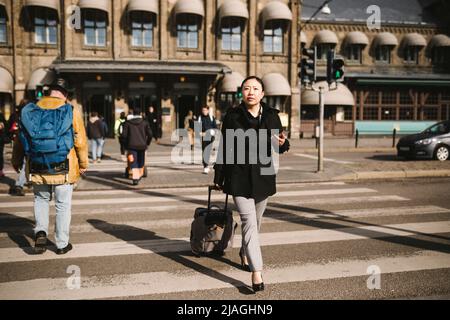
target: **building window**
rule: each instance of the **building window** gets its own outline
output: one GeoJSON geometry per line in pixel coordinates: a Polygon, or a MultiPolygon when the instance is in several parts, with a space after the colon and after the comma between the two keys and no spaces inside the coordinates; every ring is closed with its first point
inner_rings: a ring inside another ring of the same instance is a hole
{"type": "Polygon", "coordinates": [[[353,106],[344,106],[344,121],[349,121],[353,120],[353,106]]]}
{"type": "Polygon", "coordinates": [[[382,92],[382,104],[396,104],[396,92],[382,92]]]}
{"type": "Polygon", "coordinates": [[[320,60],[326,61],[327,59],[327,53],[335,48],[335,44],[320,44],[318,45],[317,46],[317,59],[320,60]]]}
{"type": "Polygon", "coordinates": [[[133,11],[130,16],[131,20],[132,36],[132,47],[139,47],[152,48],[153,46],[154,15],[148,12],[138,11],[133,11]]]}
{"type": "Polygon", "coordinates": [[[301,118],[303,120],[315,120],[319,118],[319,114],[317,106],[302,106],[301,115],[302,113],[301,118]]]}
{"type": "Polygon", "coordinates": [[[7,20],[6,11],[3,6],[2,8],[0,5],[0,43],[3,43],[1,44],[7,43],[7,20]]]}
{"type": "MultiPolygon", "coordinates": [[[[224,117],[228,109],[236,106],[239,105],[240,101],[237,96],[235,92],[221,92],[219,96],[219,108],[223,117],[224,117]]],[[[223,121],[223,118],[219,120],[223,121]]]]}
{"type": "Polygon", "coordinates": [[[410,105],[413,104],[413,99],[411,97],[410,93],[407,91],[402,91],[404,92],[400,92],[400,104],[406,104],[410,105]]]}
{"type": "Polygon", "coordinates": [[[400,107],[399,114],[399,120],[414,120],[414,108],[412,107],[400,107]]]}
{"type": "Polygon", "coordinates": [[[365,103],[368,104],[377,104],[379,103],[378,96],[378,92],[376,91],[371,91],[367,97],[365,103]]]}
{"type": "Polygon", "coordinates": [[[382,45],[375,48],[375,60],[378,62],[386,63],[390,63],[391,61],[391,47],[389,46],[382,45]]]}
{"type": "Polygon", "coordinates": [[[177,48],[185,48],[194,49],[198,48],[199,44],[199,33],[200,17],[196,15],[188,14],[179,14],[176,19],[177,21],[177,48]]]}
{"type": "Polygon", "coordinates": [[[438,120],[438,107],[424,107],[423,110],[423,120],[438,120]]]}
{"type": "Polygon", "coordinates": [[[34,16],[35,44],[49,44],[53,45],[57,44],[57,11],[42,7],[35,7],[34,16]]]}
{"type": "Polygon", "coordinates": [[[105,47],[106,45],[107,23],[107,13],[99,10],[85,10],[84,13],[84,40],[86,46],[105,47]]]}
{"type": "Polygon", "coordinates": [[[287,113],[286,106],[285,101],[286,103],[286,96],[267,96],[263,98],[263,102],[264,102],[268,105],[278,110],[282,113],[287,113]]]}
{"type": "Polygon", "coordinates": [[[378,107],[365,107],[364,110],[364,115],[363,113],[364,120],[378,120],[378,107]]]}
{"type": "Polygon", "coordinates": [[[428,104],[437,105],[438,103],[438,93],[436,92],[431,92],[426,99],[426,102],[424,103],[428,104]]]}
{"type": "Polygon", "coordinates": [[[381,120],[396,120],[396,108],[394,107],[383,107],[381,111],[381,120]]]}
{"type": "Polygon", "coordinates": [[[412,63],[417,64],[419,63],[419,55],[420,47],[414,46],[406,46],[404,49],[404,61],[408,63],[412,63]]]}
{"type": "Polygon", "coordinates": [[[435,65],[440,65],[445,63],[446,50],[448,50],[447,47],[436,47],[434,48],[433,48],[431,57],[432,59],[432,63],[435,65]]]}
{"type": "Polygon", "coordinates": [[[267,22],[264,28],[264,53],[283,53],[283,26],[282,21],[276,20],[272,20],[267,22]]]}
{"type": "Polygon", "coordinates": [[[226,17],[222,19],[221,24],[222,49],[222,50],[227,51],[235,51],[240,52],[242,49],[242,20],[232,17],[226,17]]]}
{"type": "Polygon", "coordinates": [[[362,62],[362,46],[360,45],[348,45],[346,48],[346,58],[348,62],[357,63],[361,64],[362,62]]]}

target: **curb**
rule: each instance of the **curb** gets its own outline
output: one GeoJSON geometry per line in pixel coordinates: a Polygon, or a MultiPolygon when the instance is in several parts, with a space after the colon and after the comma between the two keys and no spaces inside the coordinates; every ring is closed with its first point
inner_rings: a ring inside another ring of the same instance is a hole
{"type": "Polygon", "coordinates": [[[333,181],[363,180],[389,179],[399,179],[412,178],[435,177],[450,177],[450,170],[402,170],[398,171],[381,171],[361,172],[357,172],[346,174],[332,178],[333,181]]]}

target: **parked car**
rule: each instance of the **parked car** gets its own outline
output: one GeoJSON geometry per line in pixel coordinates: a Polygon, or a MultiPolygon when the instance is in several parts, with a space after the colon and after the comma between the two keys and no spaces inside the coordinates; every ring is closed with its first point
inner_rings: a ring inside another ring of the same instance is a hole
{"type": "Polygon", "coordinates": [[[421,133],[409,135],[401,138],[397,144],[397,153],[399,157],[403,157],[407,159],[436,159],[442,161],[448,160],[450,155],[450,121],[446,120],[435,124],[426,129],[421,133]]]}

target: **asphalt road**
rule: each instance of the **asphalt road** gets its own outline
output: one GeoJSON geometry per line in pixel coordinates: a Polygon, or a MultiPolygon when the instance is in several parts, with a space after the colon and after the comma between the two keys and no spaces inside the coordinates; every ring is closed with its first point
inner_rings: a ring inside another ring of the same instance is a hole
{"type": "MultiPolygon", "coordinates": [[[[194,257],[189,251],[189,231],[194,209],[205,205],[206,193],[204,188],[82,191],[74,193],[71,238],[75,250],[63,256],[56,256],[53,246],[43,255],[38,256],[31,254],[33,232],[32,197],[19,198],[0,193],[0,299],[244,299],[446,299],[450,297],[450,202],[448,194],[450,179],[411,179],[403,181],[360,183],[335,182],[307,184],[284,184],[279,186],[277,195],[270,199],[261,230],[262,251],[265,265],[264,278],[267,289],[255,295],[250,288],[250,274],[240,270],[238,253],[240,242],[240,231],[236,236],[233,248],[223,257],[194,257]]],[[[219,204],[223,195],[217,193],[212,199],[219,204]]],[[[50,226],[54,224],[54,208],[50,226]]],[[[52,226],[50,240],[54,242],[52,226]]]]}

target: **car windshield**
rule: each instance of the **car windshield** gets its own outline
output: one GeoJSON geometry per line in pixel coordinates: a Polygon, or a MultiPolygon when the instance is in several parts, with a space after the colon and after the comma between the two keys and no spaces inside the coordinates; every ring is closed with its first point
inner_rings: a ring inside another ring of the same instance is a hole
{"type": "Polygon", "coordinates": [[[425,130],[424,132],[426,133],[439,134],[445,134],[450,132],[450,123],[448,122],[442,122],[433,125],[425,130]]]}

